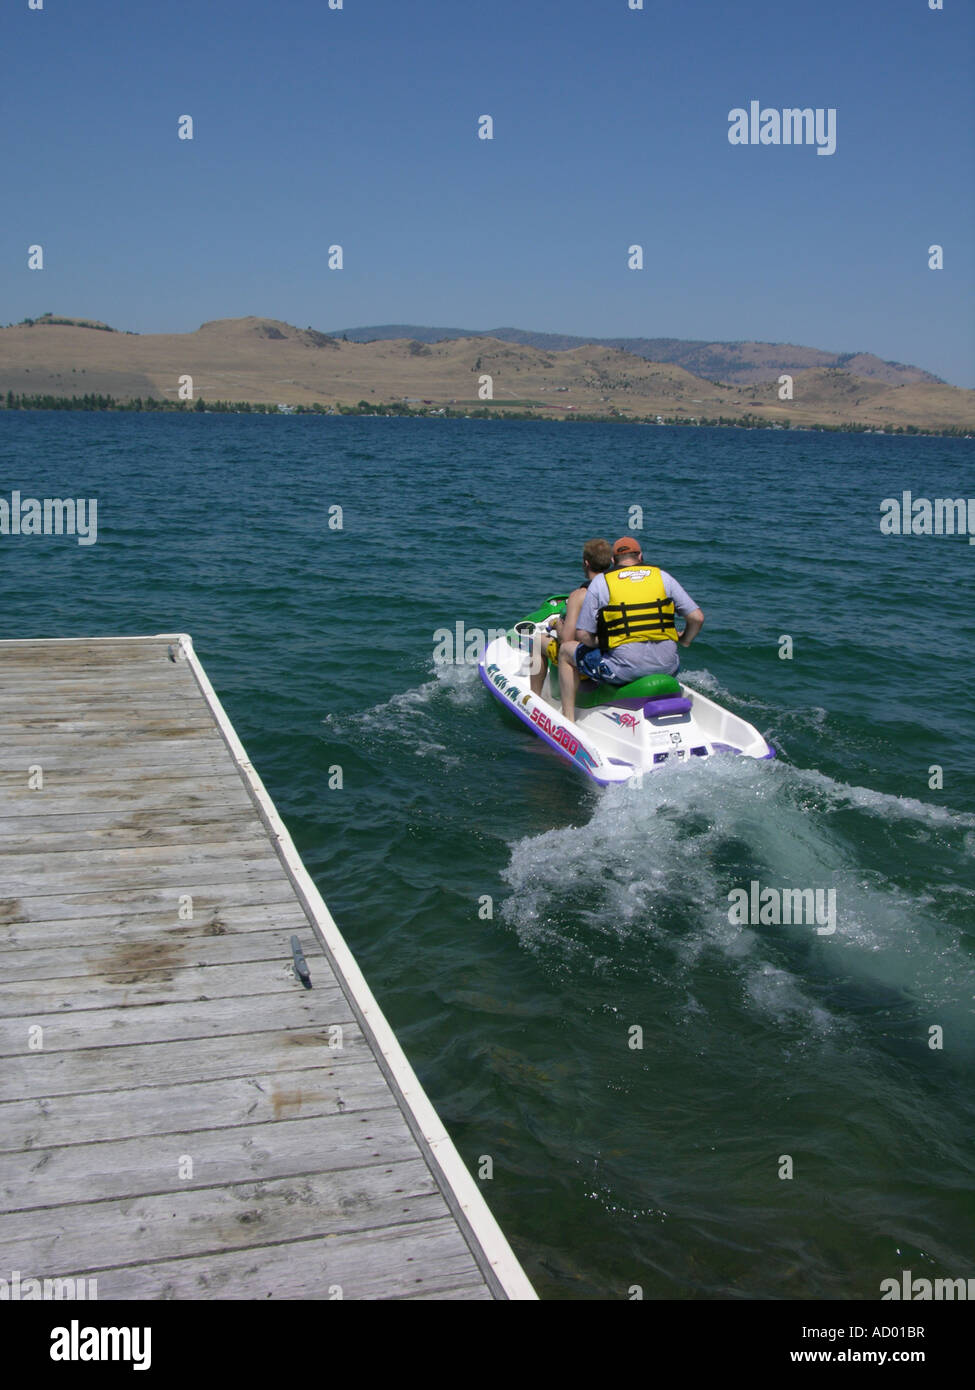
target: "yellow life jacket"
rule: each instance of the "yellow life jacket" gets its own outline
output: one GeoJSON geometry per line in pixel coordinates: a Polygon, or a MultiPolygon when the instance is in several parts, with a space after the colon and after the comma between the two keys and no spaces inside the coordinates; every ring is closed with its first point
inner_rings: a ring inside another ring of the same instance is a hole
{"type": "Polygon", "coordinates": [[[604,576],[609,594],[609,603],[598,615],[598,639],[601,650],[608,651],[625,643],[650,641],[679,640],[675,624],[675,604],[668,596],[658,567],[641,564],[608,571],[604,576]]]}

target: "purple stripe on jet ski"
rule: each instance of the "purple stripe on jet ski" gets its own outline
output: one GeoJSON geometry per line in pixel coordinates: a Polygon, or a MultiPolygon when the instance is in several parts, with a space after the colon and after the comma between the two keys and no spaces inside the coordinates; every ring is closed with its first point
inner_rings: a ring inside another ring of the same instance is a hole
{"type": "Polygon", "coordinates": [[[504,696],[492,682],[483,665],[479,664],[478,670],[482,681],[490,692],[511,712],[515,714],[533,733],[544,741],[557,753],[577,769],[587,774],[593,781],[602,786],[610,785],[610,780],[598,777],[595,772],[571,754],[535,723],[530,718],[522,709],[504,696]]]}
{"type": "Polygon", "coordinates": [[[645,701],[643,706],[645,717],[652,718],[671,716],[689,713],[692,707],[692,701],[683,696],[671,696],[669,697],[660,697],[645,701]]]}

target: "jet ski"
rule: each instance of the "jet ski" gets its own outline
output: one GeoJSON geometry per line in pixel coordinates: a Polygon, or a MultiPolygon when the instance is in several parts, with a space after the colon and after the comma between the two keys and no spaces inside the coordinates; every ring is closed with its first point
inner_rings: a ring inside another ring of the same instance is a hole
{"type": "Polygon", "coordinates": [[[504,634],[489,641],[479,662],[479,675],[489,691],[559,755],[600,785],[621,783],[668,765],[730,753],[758,759],[775,758],[775,750],[754,727],[671,675],[653,674],[619,687],[582,680],[576,697],[576,721],[568,721],[561,713],[557,669],[549,662],[540,698],[531,691],[530,682],[533,637],[565,609],[566,596],[554,596],[504,634]]]}

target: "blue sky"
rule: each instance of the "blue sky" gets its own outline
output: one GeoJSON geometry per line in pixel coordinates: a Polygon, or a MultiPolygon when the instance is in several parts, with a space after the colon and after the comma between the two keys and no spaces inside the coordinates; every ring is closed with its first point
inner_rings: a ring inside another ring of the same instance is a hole
{"type": "Polygon", "coordinates": [[[945,0],[942,12],[919,0],[649,0],[636,12],[623,0],[347,0],[337,11],[324,0],[169,0],[151,5],[130,0],[48,1],[6,0],[0,24],[6,63],[0,103],[6,140],[0,232],[0,322],[50,311],[96,317],[139,332],[190,331],[207,319],[258,314],[325,329],[384,323],[523,328],[597,336],[643,336],[791,342],[912,362],[956,384],[975,388],[975,21],[969,0],[945,0]],[[837,152],[826,157],[807,146],[731,146],[727,113],[754,100],[766,107],[836,108],[837,152]],[[44,245],[45,269],[27,270],[27,246],[44,245]],[[644,246],[645,269],[626,269],[630,244],[644,246]],[[927,247],[944,246],[945,269],[928,270],[927,247]],[[494,117],[494,141],[477,139],[478,116],[494,117]],[[344,270],[327,269],[330,243],[344,247],[344,270]],[[177,140],[177,119],[192,114],[194,140],[177,140]]]}

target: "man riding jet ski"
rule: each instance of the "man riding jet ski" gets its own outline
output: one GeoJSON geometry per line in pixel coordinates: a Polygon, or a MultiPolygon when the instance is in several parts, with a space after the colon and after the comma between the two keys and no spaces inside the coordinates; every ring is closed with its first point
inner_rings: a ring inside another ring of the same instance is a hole
{"type": "Polygon", "coordinates": [[[583,594],[554,596],[488,643],[479,664],[479,676],[492,695],[551,749],[600,786],[628,782],[647,772],[716,755],[736,754],[758,759],[773,759],[776,752],[754,726],[678,680],[678,645],[689,646],[703,625],[703,613],[670,574],[643,562],[640,545],[631,537],[622,537],[614,547],[619,567],[597,574],[587,562],[588,586],[583,594]],[[557,663],[545,660],[554,624],[563,640],[557,663]],[[567,616],[578,613],[573,633],[566,617],[558,624],[570,598],[577,600],[567,616]],[[684,634],[677,635],[676,615],[685,619],[684,634]]]}
{"type": "Polygon", "coordinates": [[[653,565],[645,565],[639,543],[633,537],[623,536],[613,546],[615,568],[590,580],[575,629],[579,640],[564,640],[558,652],[558,672],[562,711],[566,719],[574,722],[577,690],[583,677],[601,684],[620,687],[647,675],[676,675],[680,666],[677,645],[689,647],[705,622],[703,612],[672,576],[653,565]],[[685,619],[684,633],[678,634],[674,621],[677,614],[685,619]]]}

